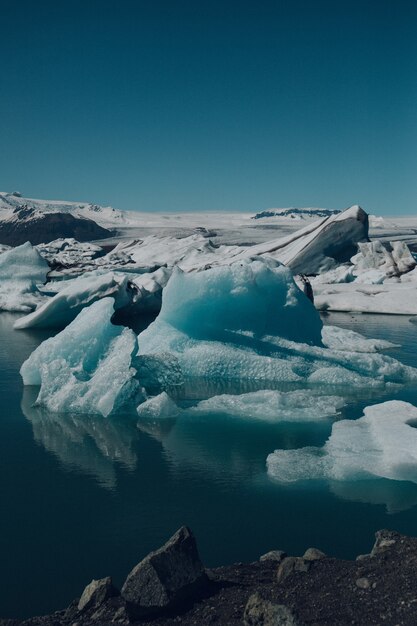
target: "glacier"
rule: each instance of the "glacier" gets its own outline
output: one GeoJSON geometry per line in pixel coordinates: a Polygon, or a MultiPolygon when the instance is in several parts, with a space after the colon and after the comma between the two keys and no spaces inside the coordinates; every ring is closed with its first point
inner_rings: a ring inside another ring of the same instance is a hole
{"type": "Polygon", "coordinates": [[[374,477],[402,481],[417,482],[417,408],[406,402],[394,400],[364,408],[364,416],[356,420],[342,420],[333,424],[330,437],[322,448],[311,447],[292,450],[277,450],[267,457],[267,470],[269,475],[276,480],[288,483],[303,480],[312,480],[324,479],[338,481],[367,480],[374,477]]]}

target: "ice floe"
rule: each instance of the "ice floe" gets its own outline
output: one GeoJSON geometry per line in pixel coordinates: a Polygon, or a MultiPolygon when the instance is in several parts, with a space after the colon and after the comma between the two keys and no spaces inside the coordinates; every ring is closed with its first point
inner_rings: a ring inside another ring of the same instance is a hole
{"type": "Polygon", "coordinates": [[[200,413],[222,413],[240,418],[253,419],[272,422],[280,421],[303,422],[313,421],[336,416],[344,404],[343,397],[320,395],[309,389],[284,392],[276,390],[262,390],[238,395],[224,394],[201,401],[195,406],[186,410],[189,415],[200,413]]]}
{"type": "Polygon", "coordinates": [[[341,481],[360,480],[376,477],[394,480],[417,482],[417,408],[407,402],[397,401],[390,401],[365,408],[363,417],[356,420],[344,420],[333,423],[331,436],[322,448],[304,448],[292,450],[277,450],[267,457],[267,469],[270,476],[282,482],[291,482],[312,479],[323,479],[341,481]]]}

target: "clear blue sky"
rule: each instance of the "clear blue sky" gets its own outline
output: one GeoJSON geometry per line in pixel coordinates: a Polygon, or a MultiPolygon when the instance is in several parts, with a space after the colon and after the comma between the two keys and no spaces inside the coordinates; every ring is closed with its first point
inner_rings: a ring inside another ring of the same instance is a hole
{"type": "Polygon", "coordinates": [[[320,206],[341,208],[357,202],[370,212],[385,214],[417,213],[417,1],[413,0],[263,0],[254,1],[180,0],[0,0],[0,52],[1,74],[0,115],[0,190],[17,190],[30,197],[90,201],[128,209],[157,210],[257,210],[275,206],[320,206]]]}

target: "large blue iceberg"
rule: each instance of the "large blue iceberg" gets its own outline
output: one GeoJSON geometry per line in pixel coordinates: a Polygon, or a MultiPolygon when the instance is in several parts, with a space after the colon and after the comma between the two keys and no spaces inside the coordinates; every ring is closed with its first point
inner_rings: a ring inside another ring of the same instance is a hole
{"type": "MultiPolygon", "coordinates": [[[[323,395],[329,396],[329,384],[351,389],[380,387],[389,382],[402,383],[417,379],[417,370],[402,364],[386,355],[375,353],[376,349],[387,346],[365,341],[355,333],[334,330],[326,333],[322,343],[322,323],[316,310],[295,284],[290,271],[275,260],[257,258],[186,274],[179,270],[175,271],[163,293],[162,308],[158,317],[138,338],[132,330],[111,324],[115,302],[113,298],[104,298],[83,309],[72,323],[54,337],[42,343],[22,366],[21,373],[25,385],[40,385],[38,403],[53,411],[99,413],[105,416],[127,406],[136,406],[152,395],[180,386],[197,378],[223,383],[227,381],[255,381],[259,387],[266,383],[324,387],[323,395]],[[343,350],[325,346],[324,342],[331,346],[343,344],[343,350]]],[[[158,404],[150,405],[154,416],[158,404]]]]}

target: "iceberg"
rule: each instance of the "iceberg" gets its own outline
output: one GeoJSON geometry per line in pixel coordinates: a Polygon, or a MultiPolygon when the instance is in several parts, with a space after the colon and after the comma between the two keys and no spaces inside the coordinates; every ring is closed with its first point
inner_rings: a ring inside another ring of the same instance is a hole
{"type": "Polygon", "coordinates": [[[339,481],[365,480],[374,477],[417,483],[417,408],[407,402],[397,401],[389,401],[384,403],[365,408],[363,417],[356,420],[343,420],[333,424],[331,434],[323,448],[310,447],[292,450],[277,450],[267,457],[267,473],[275,479],[287,483],[310,479],[323,479],[339,481]]]}
{"type": "Polygon", "coordinates": [[[43,297],[38,290],[36,284],[45,282],[50,269],[48,264],[31,244],[28,242],[24,244],[6,251],[0,254],[0,310],[26,312],[32,311],[43,297]]]}
{"type": "Polygon", "coordinates": [[[220,380],[245,379],[292,383],[301,382],[324,385],[329,384],[346,386],[347,382],[355,386],[367,387],[392,382],[402,383],[417,378],[417,371],[400,363],[386,355],[357,352],[358,338],[354,339],[355,347],[350,351],[323,347],[321,338],[322,324],[319,315],[311,303],[295,285],[290,270],[273,259],[259,258],[242,261],[228,266],[215,267],[198,273],[184,273],[176,269],[164,290],[161,312],[155,321],[138,336],[139,356],[162,353],[171,353],[176,359],[185,378],[210,378],[220,380]]]}
{"type": "Polygon", "coordinates": [[[384,274],[387,278],[399,276],[412,270],[417,264],[406,243],[401,241],[396,241],[384,244],[379,240],[358,244],[359,250],[357,254],[352,257],[351,261],[354,266],[353,272],[357,276],[369,270],[378,270],[384,274]]]}
{"type": "Polygon", "coordinates": [[[361,207],[355,205],[340,213],[331,215],[307,226],[284,238],[253,246],[248,249],[249,255],[268,255],[280,261],[292,269],[295,274],[303,273],[310,275],[317,274],[334,269],[337,265],[347,262],[357,251],[359,242],[368,242],[368,215],[361,207]]]}
{"type": "MultiPolygon", "coordinates": [[[[324,330],[318,312],[296,285],[289,269],[273,259],[257,258],[186,274],[176,267],[164,290],[160,315],[137,337],[133,331],[111,323],[116,303],[114,297],[104,297],[83,308],[76,318],[60,333],[42,343],[22,365],[21,374],[25,385],[40,385],[37,403],[52,411],[98,413],[105,416],[124,407],[131,409],[147,399],[146,393],[154,395],[189,385],[197,378],[217,384],[227,381],[249,381],[260,386],[266,383],[293,385],[303,384],[310,388],[322,388],[323,401],[315,397],[319,413],[335,412],[334,394],[346,396],[358,389],[380,388],[389,383],[401,383],[417,380],[417,370],[375,351],[392,346],[386,342],[367,340],[359,334],[332,328],[324,330]],[[330,384],[339,389],[329,392],[330,384]]],[[[312,408],[305,395],[284,396],[265,392],[263,396],[266,412],[282,411],[286,401],[295,403],[295,413],[302,408],[296,404],[303,398],[308,412],[312,408]]],[[[90,285],[90,279],[79,279],[67,288],[74,291],[74,284],[78,285],[75,305],[88,304],[89,288],[81,299],[82,285],[90,285]]],[[[140,409],[153,415],[165,410],[167,398],[163,396],[140,409]]],[[[253,407],[257,396],[239,398],[242,406],[253,407]]],[[[103,295],[107,294],[109,274],[93,280],[103,280],[103,295]]],[[[71,295],[63,289],[55,297],[56,303],[71,295]]],[[[235,400],[223,400],[231,406],[235,400]]]]}
{"type": "Polygon", "coordinates": [[[22,365],[20,372],[25,385],[41,385],[36,403],[53,412],[98,413],[106,417],[114,411],[131,404],[137,405],[139,401],[144,399],[144,393],[136,377],[136,371],[131,364],[133,354],[137,349],[137,337],[130,329],[112,325],[110,320],[114,312],[114,298],[102,298],[80,312],[76,319],[57,335],[43,342],[22,365]]]}
{"type": "Polygon", "coordinates": [[[131,302],[127,287],[128,281],[127,277],[117,275],[113,273],[107,273],[101,276],[83,277],[69,281],[67,285],[60,289],[57,294],[50,298],[34,311],[28,315],[17,320],[14,325],[15,330],[35,327],[40,328],[62,328],[75,319],[80,311],[85,307],[102,298],[111,297],[115,298],[115,308],[126,306],[131,302]]]}

